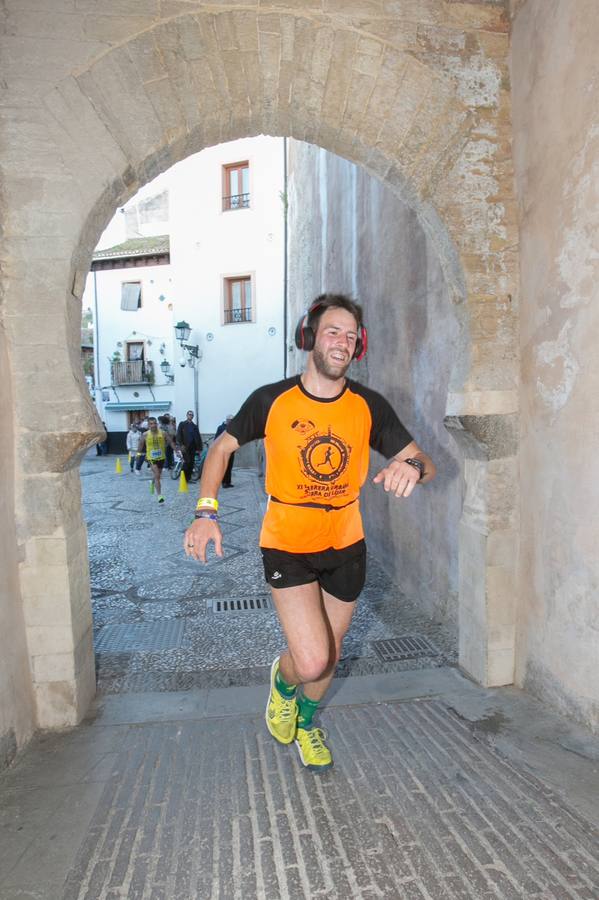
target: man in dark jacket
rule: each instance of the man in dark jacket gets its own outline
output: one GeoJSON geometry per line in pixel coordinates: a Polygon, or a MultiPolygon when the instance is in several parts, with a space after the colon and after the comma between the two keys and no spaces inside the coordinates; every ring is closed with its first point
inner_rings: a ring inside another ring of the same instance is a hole
{"type": "Polygon", "coordinates": [[[188,482],[190,481],[193,468],[195,453],[201,453],[203,446],[202,439],[198,427],[193,421],[194,417],[193,411],[189,410],[186,415],[186,419],[180,422],[177,429],[176,438],[177,445],[181,448],[183,456],[183,471],[188,482]]]}

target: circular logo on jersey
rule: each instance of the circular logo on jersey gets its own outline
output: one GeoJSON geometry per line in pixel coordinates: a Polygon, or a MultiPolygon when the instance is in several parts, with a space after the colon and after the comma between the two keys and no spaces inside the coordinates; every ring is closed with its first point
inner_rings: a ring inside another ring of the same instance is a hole
{"type": "Polygon", "coordinates": [[[304,474],[311,479],[323,483],[331,483],[340,477],[347,467],[349,460],[350,450],[342,440],[330,432],[324,435],[315,435],[300,452],[304,474]]]}

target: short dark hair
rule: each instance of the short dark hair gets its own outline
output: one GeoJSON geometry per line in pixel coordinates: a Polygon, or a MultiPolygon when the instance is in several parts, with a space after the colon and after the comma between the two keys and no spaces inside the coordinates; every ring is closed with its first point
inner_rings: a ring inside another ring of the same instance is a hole
{"type": "Polygon", "coordinates": [[[313,302],[310,309],[314,311],[308,313],[307,325],[316,333],[320,319],[327,309],[341,308],[349,312],[355,319],[359,330],[363,324],[363,311],[361,305],[347,295],[339,294],[326,293],[317,297],[313,302]]]}
{"type": "Polygon", "coordinates": [[[153,416],[149,416],[147,420],[148,422],[148,423],[152,421],[157,421],[156,417],[153,416]]]}

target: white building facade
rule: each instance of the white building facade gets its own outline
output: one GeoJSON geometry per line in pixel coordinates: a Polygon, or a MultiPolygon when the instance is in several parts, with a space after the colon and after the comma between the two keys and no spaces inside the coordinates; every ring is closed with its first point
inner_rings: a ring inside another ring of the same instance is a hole
{"type": "Polygon", "coordinates": [[[276,138],[258,137],[215,146],[187,158],[144,187],[112,220],[96,248],[83,299],[83,308],[92,310],[94,325],[95,401],[109,434],[111,449],[121,450],[130,422],[146,416],[168,413],[180,420],[189,408],[194,410],[202,433],[211,434],[228,413],[234,413],[251,390],[284,376],[285,328],[285,141],[276,138]],[[175,324],[188,323],[190,331],[184,347],[176,338],[175,324]]]}

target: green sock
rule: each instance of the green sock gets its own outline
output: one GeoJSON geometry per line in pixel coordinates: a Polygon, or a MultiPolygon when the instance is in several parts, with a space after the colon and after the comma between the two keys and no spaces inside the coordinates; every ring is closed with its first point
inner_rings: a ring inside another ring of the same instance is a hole
{"type": "Polygon", "coordinates": [[[289,700],[295,696],[297,685],[288,685],[283,679],[280,674],[280,670],[277,670],[275,677],[275,686],[280,694],[289,700]]]}
{"type": "Polygon", "coordinates": [[[298,727],[307,730],[311,728],[313,717],[319,706],[320,701],[311,699],[302,694],[298,698],[298,727]]]}

